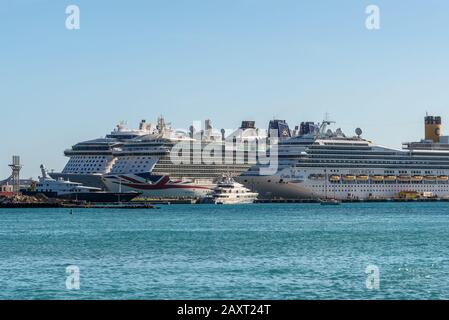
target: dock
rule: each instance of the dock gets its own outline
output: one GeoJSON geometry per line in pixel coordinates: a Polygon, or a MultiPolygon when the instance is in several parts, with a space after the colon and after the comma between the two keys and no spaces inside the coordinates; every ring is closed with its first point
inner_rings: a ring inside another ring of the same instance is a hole
{"type": "Polygon", "coordinates": [[[117,204],[113,203],[109,204],[80,204],[58,203],[0,203],[0,208],[18,209],[41,208],[66,208],[73,209],[77,208],[86,209],[157,209],[156,205],[148,204],[117,204]]]}
{"type": "Polygon", "coordinates": [[[21,209],[30,208],[59,208],[63,207],[60,204],[56,203],[0,203],[0,208],[16,209],[23,208],[21,209]]]}
{"type": "Polygon", "coordinates": [[[279,204],[286,203],[317,203],[321,202],[317,199],[258,199],[253,203],[260,203],[258,204],[269,203],[281,203],[279,204]]]}
{"type": "Polygon", "coordinates": [[[80,201],[61,199],[51,199],[41,195],[31,196],[16,194],[11,195],[13,196],[0,197],[0,208],[7,208],[11,209],[18,208],[74,208],[97,209],[152,209],[157,207],[153,204],[148,202],[108,202],[96,203],[84,201],[80,201]]]}
{"type": "Polygon", "coordinates": [[[149,203],[155,205],[161,205],[182,204],[195,204],[199,203],[199,199],[193,198],[192,199],[182,198],[176,199],[172,198],[162,199],[142,198],[138,198],[133,200],[132,199],[131,203],[149,203]]]}
{"type": "Polygon", "coordinates": [[[152,204],[146,203],[135,204],[129,203],[124,204],[116,203],[105,203],[103,204],[64,204],[60,207],[64,208],[68,208],[72,209],[76,208],[91,209],[153,209],[158,208],[152,204]]]}
{"type": "Polygon", "coordinates": [[[148,201],[130,202],[105,201],[103,202],[92,202],[84,200],[83,201],[70,199],[48,197],[43,194],[29,194],[17,192],[14,192],[10,194],[2,194],[0,197],[0,208],[10,208],[8,209],[20,208],[24,209],[29,208],[67,208],[71,209],[73,208],[96,209],[152,209],[157,207],[148,201]]]}
{"type": "MultiPolygon", "coordinates": [[[[84,201],[79,201],[55,199],[49,199],[45,197],[33,197],[18,195],[11,197],[6,197],[0,198],[0,208],[60,208],[67,208],[72,209],[76,208],[89,209],[151,209],[158,208],[157,205],[186,204],[199,204],[198,199],[138,199],[137,201],[125,202],[92,203],[84,201]]],[[[424,197],[415,198],[399,197],[393,198],[379,198],[359,199],[355,198],[343,199],[338,199],[343,203],[361,203],[412,202],[449,202],[449,198],[445,197],[444,198],[432,197],[428,198],[424,197]]],[[[312,198],[307,199],[256,199],[255,204],[303,204],[320,203],[324,199],[312,198]]]]}
{"type": "Polygon", "coordinates": [[[122,204],[108,204],[96,205],[84,204],[86,205],[78,204],[64,204],[42,203],[35,204],[21,203],[14,203],[12,204],[0,204],[0,208],[18,209],[41,208],[67,208],[72,209],[76,208],[80,209],[155,209],[159,208],[150,204],[143,205],[143,204],[136,205],[122,204]]]}
{"type": "MultiPolygon", "coordinates": [[[[345,199],[339,200],[343,203],[372,203],[379,202],[377,203],[394,202],[449,202],[449,198],[421,198],[417,199],[395,198],[375,198],[373,199],[345,199]]],[[[270,203],[280,203],[278,204],[285,203],[319,203],[322,201],[319,199],[259,199],[254,202],[259,204],[270,203]]]]}

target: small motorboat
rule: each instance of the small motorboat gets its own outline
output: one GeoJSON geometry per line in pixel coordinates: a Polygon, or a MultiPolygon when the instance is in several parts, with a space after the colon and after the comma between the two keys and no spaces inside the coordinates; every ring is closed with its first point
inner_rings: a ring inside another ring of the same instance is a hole
{"type": "Polygon", "coordinates": [[[321,199],[320,202],[321,205],[340,205],[341,203],[342,202],[336,199],[321,199]]]}

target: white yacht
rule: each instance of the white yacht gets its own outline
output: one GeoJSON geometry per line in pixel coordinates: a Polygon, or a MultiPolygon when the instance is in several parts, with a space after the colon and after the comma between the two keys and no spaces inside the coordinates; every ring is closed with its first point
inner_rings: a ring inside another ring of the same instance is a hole
{"type": "Polygon", "coordinates": [[[60,198],[83,201],[96,202],[125,202],[137,197],[140,194],[135,192],[131,193],[117,193],[105,192],[100,188],[85,186],[81,183],[62,179],[63,178],[54,179],[49,176],[44,166],[40,166],[42,175],[39,179],[33,192],[28,192],[29,195],[39,194],[43,194],[51,198],[60,198]]]}
{"type": "Polygon", "coordinates": [[[226,176],[222,178],[222,180],[218,182],[212,193],[205,199],[204,203],[227,204],[248,204],[253,203],[257,199],[258,193],[252,191],[242,185],[231,178],[226,176]]]}
{"type": "MultiPolygon", "coordinates": [[[[328,131],[315,134],[310,142],[303,146],[303,151],[294,152],[294,159],[290,157],[291,162],[280,167],[276,174],[269,176],[258,175],[255,169],[245,172],[237,180],[267,197],[290,199],[317,198],[352,199],[387,198],[397,197],[402,193],[417,193],[441,197],[449,197],[449,136],[441,136],[441,117],[425,116],[425,138],[419,142],[405,143],[402,149],[395,149],[375,144],[361,137],[361,129],[356,130],[356,135],[348,138],[340,131],[328,131]]],[[[304,137],[299,136],[289,139],[293,142],[302,141],[304,137]]]]}
{"type": "Polygon", "coordinates": [[[62,178],[56,179],[51,178],[48,174],[46,169],[45,169],[44,165],[40,165],[42,176],[38,178],[38,182],[36,185],[36,192],[44,194],[50,196],[60,196],[74,193],[91,192],[95,192],[102,191],[100,188],[84,186],[80,183],[74,182],[67,180],[63,180],[62,178]]]}

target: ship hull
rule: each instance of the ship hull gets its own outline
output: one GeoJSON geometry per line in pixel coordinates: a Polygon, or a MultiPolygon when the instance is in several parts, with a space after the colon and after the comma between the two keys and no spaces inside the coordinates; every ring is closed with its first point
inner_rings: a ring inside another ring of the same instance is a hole
{"type": "Polygon", "coordinates": [[[428,194],[433,197],[444,198],[449,197],[449,183],[441,181],[423,182],[415,183],[398,181],[377,183],[372,181],[353,181],[349,182],[341,181],[333,183],[324,179],[318,180],[308,178],[308,173],[295,177],[295,174],[286,175],[264,176],[241,176],[236,178],[237,181],[243,184],[248,188],[259,193],[261,199],[305,199],[332,198],[341,200],[354,199],[366,200],[369,199],[391,199],[400,197],[400,194],[404,192],[421,194],[428,194]]]}
{"type": "Polygon", "coordinates": [[[288,182],[277,176],[242,176],[234,178],[235,180],[251,190],[258,193],[260,199],[307,199],[314,198],[313,192],[306,187],[299,183],[288,182]]]}
{"type": "Polygon", "coordinates": [[[106,190],[106,186],[103,182],[101,174],[76,174],[56,173],[48,173],[49,176],[54,179],[57,180],[64,179],[62,180],[80,183],[84,185],[85,186],[99,188],[105,190],[106,190]]]}
{"type": "Polygon", "coordinates": [[[140,174],[131,174],[109,175],[104,176],[103,179],[104,183],[109,191],[114,192],[137,192],[141,193],[141,197],[156,199],[196,199],[203,198],[210,194],[213,188],[216,187],[216,183],[213,183],[212,179],[200,182],[188,179],[184,180],[180,179],[171,179],[167,176],[152,175],[148,173],[144,173],[140,174]]]}
{"type": "Polygon", "coordinates": [[[25,195],[33,196],[38,194],[42,194],[49,198],[55,198],[67,200],[78,201],[84,201],[92,203],[109,203],[128,202],[134,199],[140,195],[139,193],[135,192],[124,192],[120,193],[112,192],[91,192],[71,193],[67,194],[59,195],[55,192],[32,192],[28,191],[22,193],[25,195]]]}
{"type": "Polygon", "coordinates": [[[325,198],[329,197],[335,199],[344,200],[357,199],[361,200],[376,199],[391,199],[400,197],[400,194],[404,192],[407,193],[428,194],[432,197],[443,198],[449,197],[449,184],[400,184],[396,183],[380,184],[375,185],[367,183],[350,183],[330,185],[323,182],[305,182],[303,183],[291,183],[293,189],[298,190],[297,194],[297,198],[301,199],[314,198],[325,198]]]}
{"type": "Polygon", "coordinates": [[[230,204],[228,205],[235,204],[250,204],[254,203],[257,198],[256,196],[254,197],[249,199],[245,199],[245,200],[233,198],[231,199],[214,199],[214,203],[217,204],[230,204]]]}

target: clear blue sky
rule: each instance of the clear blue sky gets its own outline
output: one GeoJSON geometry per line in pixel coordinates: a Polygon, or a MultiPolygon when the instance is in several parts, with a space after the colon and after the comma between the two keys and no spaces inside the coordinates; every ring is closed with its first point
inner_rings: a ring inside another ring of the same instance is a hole
{"type": "Polygon", "coordinates": [[[79,141],[102,136],[112,129],[121,119],[134,126],[142,117],[152,121],[161,113],[177,127],[188,127],[191,121],[211,118],[217,127],[235,128],[242,119],[254,119],[258,125],[265,128],[272,117],[285,118],[292,126],[304,120],[321,120],[326,111],[346,131],[352,132],[357,125],[364,129],[364,136],[382,144],[398,147],[402,141],[418,139],[422,136],[422,119],[426,111],[443,117],[449,127],[449,4],[448,0],[414,1],[373,1],[229,0],[161,0],[157,1],[55,0],[0,0],[0,96],[2,144],[0,155],[0,178],[9,175],[8,163],[12,154],[21,154],[24,165],[23,175],[37,177],[39,164],[44,163],[50,168],[61,171],[66,161],[62,151],[79,141]],[[365,27],[365,6],[375,4],[381,8],[381,31],[368,31],[365,27]],[[65,7],[76,3],[81,9],[81,30],[70,31],[65,28],[65,7]]]}

